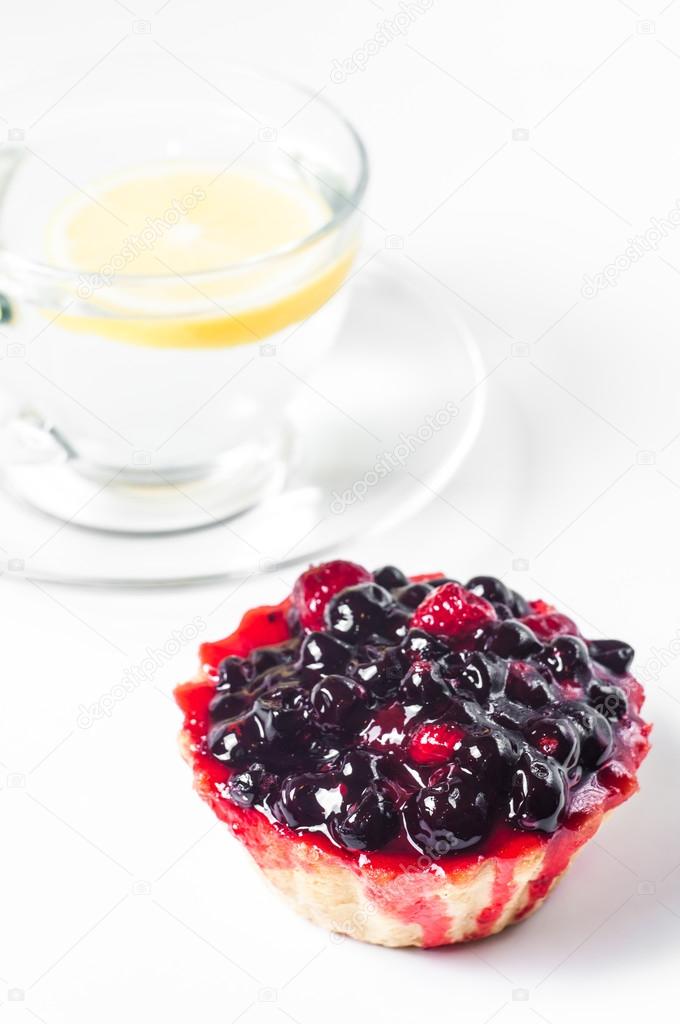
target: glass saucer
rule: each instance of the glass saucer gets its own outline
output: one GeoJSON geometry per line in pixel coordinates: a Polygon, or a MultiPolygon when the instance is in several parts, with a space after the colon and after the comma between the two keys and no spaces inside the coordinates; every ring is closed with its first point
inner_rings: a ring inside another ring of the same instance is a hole
{"type": "MultiPolygon", "coordinates": [[[[66,522],[59,521],[12,497],[6,473],[0,480],[0,570],[19,577],[88,585],[165,585],[236,578],[314,557],[356,536],[382,531],[415,514],[445,486],[471,448],[481,424],[485,398],[484,368],[476,343],[461,318],[454,296],[397,252],[385,250],[355,274],[347,318],[333,354],[304,383],[303,393],[288,410],[294,454],[286,480],[273,483],[271,494],[248,511],[227,519],[211,519],[211,489],[220,482],[178,483],[167,487],[168,514],[181,520],[183,507],[195,516],[197,506],[204,511],[207,524],[197,529],[130,535],[88,528],[88,503],[106,500],[106,484],[83,481],[66,522]]],[[[55,472],[55,487],[60,468],[37,465],[30,470],[37,474],[55,472]]],[[[285,340],[272,356],[286,363],[285,340]]]]}

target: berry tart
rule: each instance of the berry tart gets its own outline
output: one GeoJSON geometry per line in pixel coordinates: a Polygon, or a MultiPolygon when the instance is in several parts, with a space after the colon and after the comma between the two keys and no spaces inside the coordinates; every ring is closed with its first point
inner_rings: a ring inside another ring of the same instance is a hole
{"type": "Polygon", "coordinates": [[[388,946],[435,946],[489,936],[536,910],[608,812],[637,791],[636,772],[648,749],[649,726],[639,717],[644,691],[628,672],[634,651],[622,641],[584,639],[573,621],[542,601],[528,601],[494,577],[476,576],[463,584],[436,574],[408,578],[391,565],[372,573],[349,561],[333,561],[308,569],[282,604],[252,609],[228,639],[202,645],[200,675],[175,691],[185,721],[180,739],[199,793],[245,845],[263,872],[303,915],[332,930],[388,946]]]}

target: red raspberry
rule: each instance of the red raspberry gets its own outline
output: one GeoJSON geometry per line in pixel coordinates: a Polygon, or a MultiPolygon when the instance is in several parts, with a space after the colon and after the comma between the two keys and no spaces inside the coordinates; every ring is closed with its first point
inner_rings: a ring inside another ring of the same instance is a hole
{"type": "Polygon", "coordinates": [[[322,630],[324,626],[324,610],[331,597],[348,587],[370,581],[372,577],[368,571],[357,564],[348,561],[334,560],[311,568],[302,574],[295,583],[292,596],[295,607],[299,614],[302,626],[308,630],[322,630]]]}
{"type": "Polygon", "coordinates": [[[411,624],[433,634],[453,636],[472,632],[476,629],[496,619],[496,613],[491,603],[456,583],[445,583],[428,595],[415,611],[411,624]]]}
{"type": "Polygon", "coordinates": [[[414,734],[410,741],[408,751],[411,761],[419,765],[440,765],[451,760],[454,749],[463,738],[464,734],[460,729],[445,723],[432,723],[421,726],[414,734]]]}
{"type": "Polygon", "coordinates": [[[541,641],[550,641],[555,637],[561,635],[567,635],[580,636],[579,631],[573,620],[561,613],[553,611],[548,613],[532,614],[524,617],[521,621],[527,625],[541,641]]]}
{"type": "Polygon", "coordinates": [[[553,612],[556,610],[554,606],[540,599],[534,600],[528,602],[533,614],[541,615],[553,612]]]}

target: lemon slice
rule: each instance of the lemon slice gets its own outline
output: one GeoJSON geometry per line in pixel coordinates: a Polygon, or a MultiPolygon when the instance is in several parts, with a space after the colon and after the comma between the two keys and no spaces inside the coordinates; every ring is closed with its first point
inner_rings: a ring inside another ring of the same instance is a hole
{"type": "Polygon", "coordinates": [[[77,296],[88,302],[89,312],[60,313],[59,328],[135,344],[165,347],[219,347],[256,342],[314,313],[334,294],[346,276],[355,252],[352,242],[340,251],[327,249],[321,263],[313,247],[294,248],[296,244],[326,225],[333,211],[322,195],[299,177],[229,172],[207,163],[149,165],[88,187],[58,208],[45,233],[48,260],[79,273],[86,292],[77,296]],[[293,252],[275,262],[247,263],[292,245],[293,252]],[[211,272],[197,283],[186,275],[211,272]]]}
{"type": "Polygon", "coordinates": [[[326,223],[332,214],[328,202],[302,180],[223,171],[218,165],[200,164],[147,166],[87,187],[88,195],[78,193],[59,208],[48,225],[46,244],[48,259],[57,265],[83,272],[133,276],[195,273],[210,271],[256,258],[305,238],[326,223]]]}

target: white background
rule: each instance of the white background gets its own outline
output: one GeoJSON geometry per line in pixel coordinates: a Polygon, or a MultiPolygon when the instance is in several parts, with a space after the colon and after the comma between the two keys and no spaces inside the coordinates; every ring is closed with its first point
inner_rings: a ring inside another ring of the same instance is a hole
{"type": "Polygon", "coordinates": [[[334,939],[295,918],[263,885],[243,852],[192,793],[173,741],[180,717],[169,697],[173,683],[194,670],[192,643],[112,709],[110,716],[83,729],[77,708],[102,699],[123,675],[198,615],[206,621],[203,637],[225,635],[248,605],[284,596],[295,570],[212,588],[103,593],[2,580],[2,628],[0,1022],[230,1021],[461,1020],[471,1022],[632,1020],[675,1012],[680,994],[680,851],[677,657],[680,490],[679,371],[680,231],[673,231],[593,298],[582,294],[583,279],[613,264],[632,239],[669,214],[680,197],[677,97],[680,93],[680,2],[600,0],[435,3],[342,83],[330,79],[335,60],[365,58],[380,23],[401,9],[391,1],[228,2],[25,0],[4,7],[1,19],[0,135],[27,124],[55,101],[48,78],[55,67],[82,90],[114,44],[129,45],[135,19],[151,23],[146,45],[165,47],[180,73],[195,78],[206,55],[262,63],[299,78],[344,108],[369,142],[374,178],[366,204],[368,239],[381,248],[387,235],[401,235],[406,255],[457,293],[484,352],[489,374],[489,410],[478,445],[451,486],[413,522],[343,552],[372,566],[392,560],[408,571],[442,570],[464,579],[475,572],[492,572],[574,614],[590,635],[621,636],[634,644],[654,726],[654,750],[641,774],[642,792],[607,823],[539,914],[516,929],[472,947],[428,952],[383,950],[334,939]],[[41,109],[31,111],[18,84],[29,72],[35,81],[41,109]]]}

